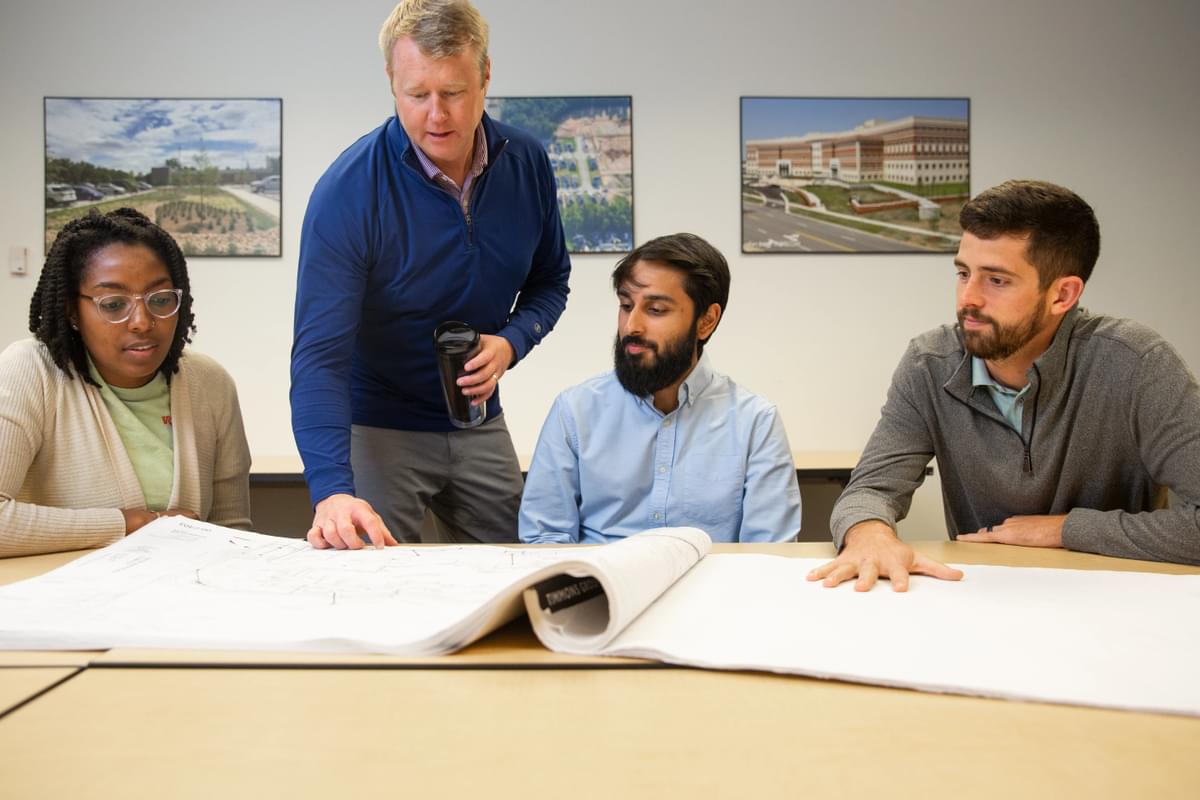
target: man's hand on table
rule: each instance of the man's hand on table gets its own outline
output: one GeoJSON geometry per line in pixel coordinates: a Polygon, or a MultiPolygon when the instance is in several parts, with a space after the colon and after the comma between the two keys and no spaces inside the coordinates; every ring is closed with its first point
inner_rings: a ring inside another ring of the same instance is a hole
{"type": "Polygon", "coordinates": [[[974,533],[958,534],[956,542],[996,543],[1037,547],[1062,548],[1062,529],[1067,515],[1027,515],[1008,517],[1002,524],[985,527],[974,533]]]}
{"type": "Polygon", "coordinates": [[[891,581],[893,591],[902,592],[907,591],[910,574],[922,574],[946,580],[959,580],[964,576],[962,572],[918,553],[898,538],[890,526],[878,520],[870,520],[855,525],[847,533],[843,550],[834,560],[811,571],[807,577],[809,581],[822,580],[825,587],[836,586],[852,578],[857,578],[854,589],[858,591],[869,591],[881,576],[891,581]]]}
{"type": "Polygon", "coordinates": [[[307,533],[307,540],[315,548],[360,549],[364,546],[362,534],[367,536],[375,548],[398,544],[381,519],[367,501],[348,494],[334,494],[321,501],[315,508],[313,525],[307,533]]]}

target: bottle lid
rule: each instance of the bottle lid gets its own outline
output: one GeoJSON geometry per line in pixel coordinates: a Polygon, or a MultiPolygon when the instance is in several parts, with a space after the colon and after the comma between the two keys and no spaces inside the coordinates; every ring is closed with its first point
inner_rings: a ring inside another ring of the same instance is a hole
{"type": "Polygon", "coordinates": [[[471,351],[479,342],[479,333],[465,323],[457,321],[448,321],[442,323],[435,329],[434,336],[435,347],[438,352],[450,355],[465,353],[471,351]]]}

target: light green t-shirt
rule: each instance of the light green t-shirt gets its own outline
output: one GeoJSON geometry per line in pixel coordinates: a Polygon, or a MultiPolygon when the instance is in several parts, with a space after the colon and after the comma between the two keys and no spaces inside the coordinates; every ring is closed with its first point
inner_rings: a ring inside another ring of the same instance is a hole
{"type": "Polygon", "coordinates": [[[102,398],[114,422],[142,489],[147,509],[154,511],[166,510],[170,501],[173,479],[173,430],[171,420],[169,385],[160,371],[145,386],[129,389],[109,386],[103,379],[89,357],[89,371],[92,378],[99,384],[102,398]]]}

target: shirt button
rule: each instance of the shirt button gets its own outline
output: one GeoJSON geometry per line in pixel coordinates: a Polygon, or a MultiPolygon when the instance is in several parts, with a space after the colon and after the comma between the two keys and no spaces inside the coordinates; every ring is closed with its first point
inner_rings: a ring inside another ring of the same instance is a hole
{"type": "Polygon", "coordinates": [[[542,327],[539,322],[535,322],[533,326],[533,329],[535,333],[541,333],[542,329],[542,327]]]}
{"type": "Polygon", "coordinates": [[[660,465],[657,471],[661,474],[666,472],[668,468],[664,465],[660,465]]]}
{"type": "Polygon", "coordinates": [[[667,419],[663,421],[663,426],[664,428],[668,428],[672,425],[672,420],[668,419],[667,419]]]}
{"type": "Polygon", "coordinates": [[[662,514],[659,512],[655,512],[653,516],[654,520],[657,521],[661,521],[662,519],[662,514]]]}

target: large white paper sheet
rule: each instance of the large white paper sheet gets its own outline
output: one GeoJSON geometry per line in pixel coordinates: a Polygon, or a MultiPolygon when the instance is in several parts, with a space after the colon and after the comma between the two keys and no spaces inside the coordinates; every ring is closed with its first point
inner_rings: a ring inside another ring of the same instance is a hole
{"type": "Polygon", "coordinates": [[[807,572],[825,561],[749,554],[705,557],[603,651],[709,668],[766,670],[933,691],[1200,716],[1200,576],[961,565],[966,574],[960,583],[913,576],[908,593],[895,593],[885,584],[865,593],[855,592],[849,583],[832,590],[804,580],[807,572]]]}
{"type": "Polygon", "coordinates": [[[120,542],[37,578],[0,588],[0,649],[101,649],[119,646],[383,653],[428,656],[457,650],[519,613],[522,598],[536,633],[550,648],[564,652],[637,656],[708,668],[766,670],[925,690],[1200,716],[1200,576],[969,566],[961,583],[914,576],[908,593],[896,594],[885,584],[868,593],[854,593],[851,583],[829,590],[804,578],[821,560],[752,554],[708,555],[709,537],[696,529],[659,529],[597,548],[402,547],[357,551],[312,550],[305,542],[236,531],[176,517],[157,521],[120,542]],[[555,602],[552,591],[568,595],[568,602],[555,602]]]}
{"type": "Polygon", "coordinates": [[[470,547],[364,549],[359,551],[317,551],[303,541],[232,530],[176,518],[163,518],[122,541],[39,578],[0,588],[0,646],[10,649],[100,649],[120,646],[427,654],[456,650],[478,635],[477,627],[493,627],[521,612],[518,591],[505,603],[491,603],[515,582],[568,555],[561,550],[470,547]]]}
{"type": "Polygon", "coordinates": [[[376,653],[417,656],[436,655],[456,651],[521,613],[523,589],[555,575],[589,576],[607,592],[568,608],[561,618],[572,620],[573,634],[594,648],[602,647],[682,574],[706,554],[711,543],[705,532],[690,528],[656,529],[605,548],[515,548],[474,546],[369,548],[357,551],[315,550],[303,541],[234,530],[178,517],[162,518],[121,541],[40,577],[0,588],[0,649],[96,649],[138,647],[376,653]]]}

